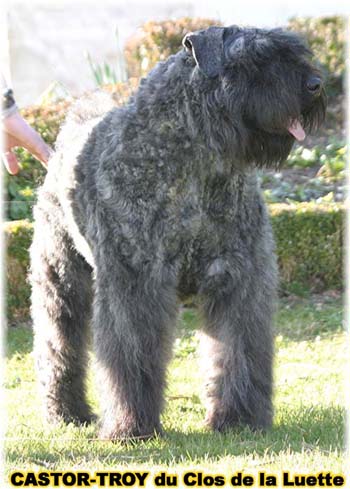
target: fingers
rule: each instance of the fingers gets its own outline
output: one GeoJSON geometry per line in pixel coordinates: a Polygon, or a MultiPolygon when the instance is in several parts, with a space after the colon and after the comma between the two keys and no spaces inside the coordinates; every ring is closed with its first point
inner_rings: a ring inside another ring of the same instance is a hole
{"type": "Polygon", "coordinates": [[[3,148],[5,152],[9,152],[13,150],[15,148],[20,146],[20,141],[15,137],[5,132],[4,131],[3,137],[4,135],[3,142],[3,148]]]}
{"type": "Polygon", "coordinates": [[[17,111],[4,120],[5,142],[5,147],[10,150],[17,146],[18,147],[22,147],[29,151],[34,156],[46,166],[52,152],[51,148],[44,142],[39,134],[32,128],[25,121],[17,111]]]}
{"type": "Polygon", "coordinates": [[[46,167],[49,159],[53,152],[51,148],[42,140],[37,138],[33,138],[25,144],[21,143],[23,144],[19,145],[26,149],[46,167]]]}
{"type": "MultiPolygon", "coordinates": [[[[4,154],[2,154],[2,158],[7,169],[11,174],[17,174],[20,168],[19,164],[15,155],[12,150],[17,147],[23,147],[23,143],[19,139],[14,136],[10,134],[5,132],[4,135],[4,144],[3,146],[4,154]]],[[[49,159],[53,153],[53,151],[43,140],[39,140],[37,145],[33,144],[29,144],[26,149],[46,167],[49,159]]]]}
{"type": "Polygon", "coordinates": [[[43,142],[42,143],[42,144],[36,148],[34,149],[32,154],[46,167],[47,167],[48,160],[49,160],[53,153],[53,151],[48,145],[43,142]]]}
{"type": "Polygon", "coordinates": [[[19,165],[16,157],[12,151],[8,151],[4,153],[3,152],[2,157],[3,161],[8,172],[13,175],[17,174],[19,170],[19,165]]]}

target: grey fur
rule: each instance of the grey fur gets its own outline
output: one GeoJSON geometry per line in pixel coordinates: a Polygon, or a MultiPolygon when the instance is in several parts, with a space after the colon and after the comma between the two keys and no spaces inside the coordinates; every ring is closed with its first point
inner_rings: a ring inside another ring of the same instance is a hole
{"type": "Polygon", "coordinates": [[[255,428],[267,428],[272,422],[272,345],[271,318],[277,283],[277,274],[273,239],[267,213],[257,182],[256,167],[282,164],[295,141],[287,129],[292,120],[300,120],[305,128],[317,127],[324,115],[325,101],[323,87],[311,94],[305,89],[309,76],[320,76],[309,60],[309,52],[295,35],[278,30],[241,29],[234,27],[213,28],[188,35],[183,42],[186,48],[157,66],[140,84],[138,91],[123,108],[114,108],[107,95],[98,94],[77,103],[60,135],[35,211],[35,234],[31,252],[32,260],[33,314],[37,365],[48,417],[68,421],[88,422],[91,417],[84,390],[88,326],[93,287],[94,295],[92,322],[95,350],[101,378],[103,418],[101,436],[111,439],[151,435],[159,430],[167,363],[170,357],[178,300],[196,294],[204,316],[203,342],[208,352],[204,359],[207,364],[208,422],[213,429],[221,430],[245,423],[255,428]]]}

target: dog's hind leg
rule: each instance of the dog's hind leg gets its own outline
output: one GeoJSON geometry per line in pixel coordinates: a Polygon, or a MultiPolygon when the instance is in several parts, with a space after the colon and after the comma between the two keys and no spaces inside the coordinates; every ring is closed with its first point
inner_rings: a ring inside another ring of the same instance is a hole
{"type": "Polygon", "coordinates": [[[86,423],[94,419],[86,401],[85,386],[85,378],[87,362],[88,324],[90,317],[92,295],[91,290],[92,284],[91,269],[82,256],[77,253],[64,225],[64,218],[62,210],[55,196],[42,190],[42,195],[35,209],[35,225],[33,242],[31,248],[32,315],[35,336],[34,341],[34,350],[38,374],[45,406],[46,415],[49,421],[63,420],[67,422],[86,423]]]}

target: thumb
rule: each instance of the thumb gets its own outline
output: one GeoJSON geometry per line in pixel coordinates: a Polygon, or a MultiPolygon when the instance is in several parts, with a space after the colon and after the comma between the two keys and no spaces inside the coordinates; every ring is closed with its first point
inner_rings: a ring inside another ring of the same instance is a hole
{"type": "Polygon", "coordinates": [[[2,154],[2,158],[4,162],[6,168],[9,173],[13,175],[17,174],[19,170],[19,165],[17,159],[15,155],[12,151],[8,151],[8,152],[2,154]]]}

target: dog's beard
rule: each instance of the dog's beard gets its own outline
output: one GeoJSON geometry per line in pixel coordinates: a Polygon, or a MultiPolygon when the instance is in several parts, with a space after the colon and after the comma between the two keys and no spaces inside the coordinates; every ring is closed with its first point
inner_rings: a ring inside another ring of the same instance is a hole
{"type": "Polygon", "coordinates": [[[295,141],[302,142],[308,134],[312,133],[320,127],[324,121],[326,109],[326,98],[324,90],[312,105],[303,110],[302,114],[298,117],[285,118],[287,122],[279,124],[279,129],[274,130],[257,129],[251,132],[244,147],[246,147],[245,156],[247,162],[252,163],[259,167],[263,167],[270,166],[278,168],[286,161],[295,141]]]}
{"type": "Polygon", "coordinates": [[[258,131],[251,135],[250,140],[246,146],[245,151],[245,158],[246,162],[260,168],[265,167],[273,167],[278,168],[286,161],[294,143],[294,137],[287,133],[285,134],[272,134],[260,131],[258,131]]]}

